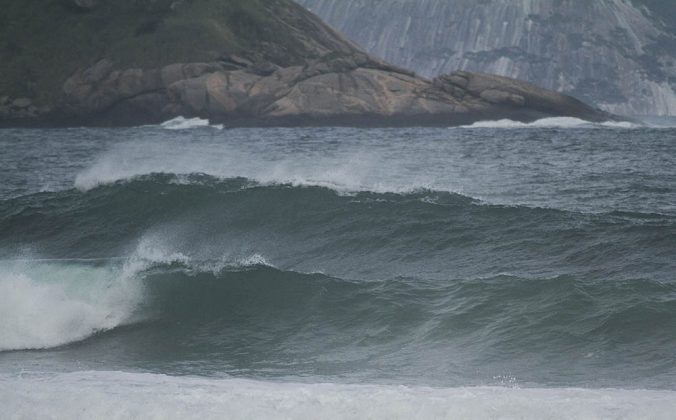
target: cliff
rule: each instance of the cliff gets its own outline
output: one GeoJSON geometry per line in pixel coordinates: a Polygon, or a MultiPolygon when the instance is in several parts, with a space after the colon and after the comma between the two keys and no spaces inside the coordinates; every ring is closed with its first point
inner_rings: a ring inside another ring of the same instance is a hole
{"type": "Polygon", "coordinates": [[[426,77],[431,77],[457,70],[491,73],[524,80],[541,87],[568,94],[612,112],[627,115],[676,115],[676,1],[671,0],[428,0],[298,0],[368,52],[426,77]]]}
{"type": "Polygon", "coordinates": [[[548,116],[565,115],[600,121],[613,117],[571,98],[508,79],[462,72],[427,80],[367,55],[302,7],[289,0],[0,0],[0,114],[2,125],[123,125],[156,123],[179,115],[204,117],[231,125],[303,125],[307,124],[394,125],[428,124],[441,125],[465,124],[482,119],[510,118],[527,121],[548,116]]]}

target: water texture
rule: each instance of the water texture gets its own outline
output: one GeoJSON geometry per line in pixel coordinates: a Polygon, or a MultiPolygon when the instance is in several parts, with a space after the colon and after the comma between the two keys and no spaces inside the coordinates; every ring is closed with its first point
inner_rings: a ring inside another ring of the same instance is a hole
{"type": "Polygon", "coordinates": [[[156,126],[122,129],[0,130],[0,307],[0,410],[25,419],[55,412],[65,418],[104,413],[155,418],[215,418],[226,409],[236,418],[308,418],[319,409],[329,418],[348,418],[357,411],[373,418],[565,418],[575,411],[579,418],[668,418],[676,406],[676,129],[634,124],[591,124],[569,119],[550,119],[527,125],[505,121],[448,129],[227,129],[199,120],[179,120],[156,126]],[[69,401],[68,395],[87,391],[85,402],[69,401]],[[143,392],[157,396],[155,403],[144,400],[143,392]]]}

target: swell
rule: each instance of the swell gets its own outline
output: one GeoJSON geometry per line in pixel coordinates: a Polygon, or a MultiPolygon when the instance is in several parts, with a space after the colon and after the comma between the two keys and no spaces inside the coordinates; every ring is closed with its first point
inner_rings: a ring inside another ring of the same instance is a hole
{"type": "Polygon", "coordinates": [[[31,195],[0,202],[0,248],[6,257],[17,257],[17,250],[52,258],[106,257],[127,255],[143,241],[163,244],[168,252],[180,252],[197,259],[221,258],[225,254],[239,256],[255,253],[266,255],[276,266],[304,271],[322,271],[355,278],[380,278],[393,275],[434,277],[533,272],[545,275],[578,274],[583,272],[595,276],[643,277],[647,275],[658,280],[672,280],[668,271],[674,267],[670,255],[676,254],[676,218],[670,215],[620,212],[589,214],[550,209],[491,205],[457,194],[426,190],[402,194],[363,192],[345,195],[326,188],[259,184],[243,178],[222,180],[198,174],[184,176],[155,174],[82,191],[76,189],[31,195]]]}
{"type": "Polygon", "coordinates": [[[144,272],[142,276],[147,295],[146,306],[157,319],[215,323],[219,320],[234,327],[255,330],[271,330],[280,325],[293,334],[309,330],[318,325],[330,325],[337,330],[343,330],[340,335],[353,340],[354,336],[344,332],[375,331],[369,338],[372,342],[414,337],[425,340],[443,341],[474,337],[480,332],[492,331],[489,344],[506,350],[515,343],[520,347],[543,344],[559,349],[587,340],[659,342],[658,337],[671,341],[676,338],[672,332],[676,326],[676,284],[666,284],[648,279],[632,279],[612,282],[592,281],[566,276],[550,278],[527,278],[505,275],[487,278],[451,279],[441,282],[419,278],[399,277],[378,281],[349,280],[317,273],[302,273],[287,271],[264,265],[233,267],[211,271],[177,263],[170,265],[158,265],[144,272]],[[562,341],[563,346],[553,346],[551,341],[562,341]]]}
{"type": "MultiPolygon", "coordinates": [[[[0,349],[47,348],[84,340],[73,354],[79,363],[117,355],[133,354],[142,359],[189,366],[196,362],[203,371],[266,371],[282,376],[287,370],[294,375],[351,372],[356,364],[365,371],[391,371],[405,377],[409,367],[413,376],[430,369],[429,376],[465,375],[464,384],[479,369],[502,364],[506,353],[514,370],[520,366],[540,378],[553,371],[564,385],[566,381],[560,370],[574,359],[577,370],[570,375],[586,375],[585,367],[608,372],[607,380],[623,374],[645,375],[648,370],[670,377],[673,368],[665,357],[676,344],[676,285],[641,278],[615,281],[595,281],[569,276],[546,278],[501,275],[487,278],[449,278],[443,282],[421,278],[398,277],[377,281],[350,280],[318,273],[302,273],[279,269],[253,261],[245,262],[192,261],[176,255],[164,261],[143,260],[138,256],[117,267],[66,261],[23,272],[34,282],[25,294],[34,300],[36,287],[50,285],[36,312],[20,301],[1,308],[14,311],[0,318],[0,349]],[[85,334],[72,335],[72,327],[86,314],[85,334]],[[64,336],[53,338],[55,321],[64,336]],[[21,331],[11,344],[7,331],[21,331]],[[85,280],[73,287],[73,273],[85,280]],[[114,281],[101,271],[118,273],[114,281]],[[118,328],[128,324],[137,325],[129,330],[118,328]],[[97,308],[94,318],[87,308],[97,308]],[[35,340],[41,335],[52,342],[35,340]],[[618,359],[626,367],[618,371],[618,359]]],[[[0,287],[7,301],[8,284],[0,275],[0,287]]]]}

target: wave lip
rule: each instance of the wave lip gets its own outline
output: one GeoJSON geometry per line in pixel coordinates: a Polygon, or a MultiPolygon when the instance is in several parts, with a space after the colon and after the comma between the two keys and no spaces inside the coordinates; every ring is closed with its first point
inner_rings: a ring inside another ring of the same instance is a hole
{"type": "MultiPolygon", "coordinates": [[[[37,350],[53,348],[85,340],[96,334],[148,319],[147,307],[149,303],[147,277],[153,273],[169,274],[177,269],[189,278],[200,273],[216,275],[222,272],[246,270],[263,267],[274,268],[260,253],[232,258],[226,256],[216,261],[196,261],[179,252],[168,252],[151,241],[141,241],[133,256],[120,260],[83,261],[73,260],[36,260],[8,262],[0,262],[0,351],[37,350]]],[[[190,281],[183,285],[190,290],[190,281]]]]}
{"type": "Polygon", "coordinates": [[[209,120],[197,118],[187,118],[180,116],[173,119],[163,122],[160,126],[165,129],[174,130],[182,130],[196,128],[211,128],[221,130],[225,127],[221,124],[212,125],[209,120]]]}
{"type": "Polygon", "coordinates": [[[637,124],[625,121],[615,122],[617,121],[608,121],[599,123],[595,123],[572,117],[550,117],[527,123],[505,119],[493,121],[481,121],[468,125],[457,127],[465,129],[510,129],[533,128],[613,128],[628,129],[641,128],[642,126],[637,124]]]}
{"type": "Polygon", "coordinates": [[[555,389],[533,388],[529,389],[486,387],[469,388],[436,388],[403,386],[281,383],[236,379],[212,379],[103,371],[58,374],[47,377],[33,376],[25,378],[9,375],[0,375],[0,403],[3,410],[23,418],[61,418],[65,419],[127,417],[174,419],[218,419],[227,413],[228,418],[243,419],[295,418],[300,419],[321,417],[327,419],[363,418],[376,419],[408,418],[413,419],[491,419],[571,419],[630,419],[637,418],[670,419],[676,410],[676,393],[669,391],[600,389],[555,389]]]}

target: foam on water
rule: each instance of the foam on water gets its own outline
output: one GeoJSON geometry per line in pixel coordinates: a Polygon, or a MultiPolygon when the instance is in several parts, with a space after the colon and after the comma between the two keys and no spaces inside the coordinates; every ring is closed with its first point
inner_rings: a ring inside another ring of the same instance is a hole
{"type": "Polygon", "coordinates": [[[0,417],[72,419],[100,418],[189,419],[317,419],[512,419],[633,419],[637,418],[670,419],[676,411],[676,393],[667,391],[563,389],[526,389],[489,387],[440,389],[436,388],[396,386],[282,383],[234,379],[211,379],[117,372],[82,372],[50,375],[0,375],[0,417]]]}
{"type": "Polygon", "coordinates": [[[98,332],[109,330],[133,320],[135,310],[142,299],[140,285],[134,281],[132,273],[125,269],[120,271],[107,267],[94,267],[85,265],[54,262],[41,263],[22,262],[18,263],[3,263],[0,267],[0,351],[27,349],[39,349],[53,347],[84,339],[98,332]]]}
{"type": "MultiPolygon", "coordinates": [[[[153,173],[163,173],[180,175],[199,173],[222,179],[244,177],[263,185],[288,184],[295,186],[317,186],[329,188],[341,193],[349,193],[357,191],[390,192],[405,192],[434,187],[434,178],[423,173],[397,177],[383,177],[384,157],[373,155],[362,150],[336,156],[263,155],[240,145],[236,146],[223,142],[204,145],[198,148],[183,147],[179,145],[168,150],[166,144],[147,143],[143,144],[124,144],[104,154],[91,166],[76,176],[74,186],[83,191],[120,181],[132,180],[136,177],[153,173]]],[[[404,162],[390,162],[398,166],[404,162]]],[[[179,176],[176,182],[186,179],[179,176]]]]}
{"type": "Polygon", "coordinates": [[[152,266],[180,264],[196,272],[210,272],[217,273],[223,270],[261,266],[271,266],[262,255],[255,254],[238,257],[226,256],[216,260],[205,261],[195,260],[179,252],[171,252],[158,238],[142,238],[133,254],[128,258],[121,260],[115,259],[94,264],[76,260],[42,260],[0,261],[0,351],[51,348],[83,340],[97,333],[107,331],[126,324],[141,321],[147,316],[142,312],[146,298],[142,274],[152,266]]]}
{"type": "Polygon", "coordinates": [[[481,121],[470,125],[458,127],[465,129],[475,129],[479,128],[490,129],[511,129],[534,128],[613,128],[630,129],[643,127],[640,125],[625,121],[608,121],[600,123],[594,123],[581,119],[570,117],[553,117],[541,119],[530,123],[525,123],[506,119],[494,121],[481,121]]]}
{"type": "Polygon", "coordinates": [[[212,125],[209,120],[197,118],[189,118],[189,119],[179,116],[179,117],[169,120],[161,124],[162,128],[173,130],[180,130],[196,128],[204,128],[206,127],[221,130],[225,127],[222,124],[212,125]]]}

